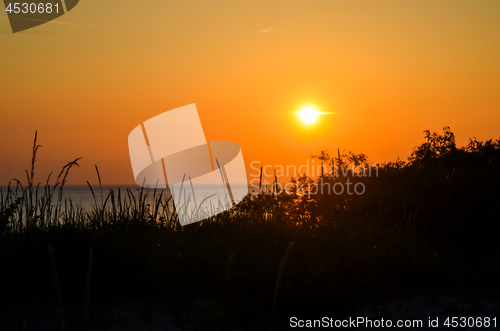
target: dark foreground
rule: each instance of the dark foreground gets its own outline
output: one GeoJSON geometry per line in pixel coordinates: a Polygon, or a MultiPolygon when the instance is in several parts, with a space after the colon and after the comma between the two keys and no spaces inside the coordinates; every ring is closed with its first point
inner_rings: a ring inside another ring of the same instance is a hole
{"type": "MultiPolygon", "coordinates": [[[[61,172],[57,185],[41,188],[37,197],[32,175],[20,192],[3,193],[0,212],[0,330],[280,330],[290,328],[290,319],[311,320],[327,317],[341,320],[360,316],[389,319],[421,319],[453,317],[499,317],[500,242],[498,238],[500,227],[500,141],[472,142],[466,147],[456,148],[451,131],[441,135],[427,134],[425,143],[417,147],[407,162],[398,161],[380,166],[378,177],[359,177],[353,172],[346,176],[324,177],[322,182],[361,182],[367,187],[364,195],[332,194],[263,194],[247,198],[234,209],[205,221],[181,228],[161,195],[152,206],[126,192],[113,192],[101,199],[97,193],[95,207],[89,211],[67,206],[63,211],[54,209],[45,197],[50,196],[56,201],[71,164],[61,172]]],[[[333,158],[323,153],[325,164],[360,167],[365,160],[359,155],[351,154],[333,158]]],[[[319,178],[312,181],[317,187],[319,178]]]]}

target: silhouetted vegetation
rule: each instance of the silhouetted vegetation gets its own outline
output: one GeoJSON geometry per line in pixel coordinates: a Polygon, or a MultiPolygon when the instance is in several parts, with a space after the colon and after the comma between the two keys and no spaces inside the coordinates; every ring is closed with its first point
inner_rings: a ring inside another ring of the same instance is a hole
{"type": "Polygon", "coordinates": [[[2,193],[0,204],[0,308],[12,312],[0,322],[2,328],[19,329],[25,323],[30,330],[30,308],[44,306],[49,320],[56,322],[46,328],[82,329],[97,323],[98,307],[106,303],[144,301],[168,305],[181,323],[207,330],[247,324],[268,329],[273,315],[277,326],[282,316],[287,318],[297,312],[318,316],[325,312],[330,315],[353,315],[362,305],[387,298],[414,294],[457,293],[467,295],[498,294],[500,242],[498,238],[500,227],[500,140],[478,141],[472,138],[467,146],[457,148],[453,133],[446,127],[443,134],[425,132],[425,142],[414,149],[407,161],[399,160],[378,166],[378,176],[362,176],[363,167],[370,163],[364,154],[320,152],[316,157],[324,163],[326,171],[318,178],[299,177],[293,180],[297,188],[307,182],[306,191],[270,194],[266,192],[248,197],[234,208],[204,221],[181,227],[166,198],[161,191],[141,190],[137,196],[130,191],[112,191],[103,195],[91,187],[96,202],[90,211],[64,199],[64,187],[70,168],[78,165],[78,159],[67,164],[60,173],[55,184],[35,184],[33,177],[37,147],[35,138],[32,167],[25,186],[19,181],[2,193]],[[366,190],[361,195],[318,190],[323,186],[347,181],[364,184],[366,190]],[[216,304],[216,308],[205,308],[200,318],[188,321],[186,310],[203,308],[200,299],[216,304]],[[339,168],[354,170],[334,176],[330,171],[339,168]],[[154,204],[147,204],[146,195],[154,195],[154,204]]]}

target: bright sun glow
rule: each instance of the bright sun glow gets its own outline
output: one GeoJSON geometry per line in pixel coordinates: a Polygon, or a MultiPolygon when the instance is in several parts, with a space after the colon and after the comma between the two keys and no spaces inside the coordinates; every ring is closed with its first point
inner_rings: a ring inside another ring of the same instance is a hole
{"type": "Polygon", "coordinates": [[[319,111],[316,110],[312,108],[308,107],[308,108],[303,109],[299,114],[302,121],[305,123],[309,124],[315,121],[319,112],[319,111]]]}

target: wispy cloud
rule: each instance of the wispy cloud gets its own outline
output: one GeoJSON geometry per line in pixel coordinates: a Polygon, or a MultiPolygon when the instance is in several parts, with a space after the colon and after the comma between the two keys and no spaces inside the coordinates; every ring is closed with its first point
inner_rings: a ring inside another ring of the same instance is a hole
{"type": "Polygon", "coordinates": [[[267,33],[272,32],[276,30],[274,27],[268,27],[270,28],[265,28],[259,31],[259,32],[263,33],[267,33]]]}

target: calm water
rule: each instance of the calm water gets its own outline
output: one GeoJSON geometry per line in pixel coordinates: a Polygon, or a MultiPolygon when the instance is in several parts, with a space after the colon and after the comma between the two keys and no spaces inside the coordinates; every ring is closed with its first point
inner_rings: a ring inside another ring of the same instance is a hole
{"type": "MultiPolygon", "coordinates": [[[[80,206],[86,209],[91,209],[95,204],[105,200],[111,190],[114,190],[116,200],[118,195],[118,190],[120,190],[122,200],[127,197],[127,189],[130,190],[136,199],[139,197],[141,191],[141,187],[134,185],[112,185],[92,186],[95,195],[95,199],[88,185],[66,185],[63,189],[63,199],[71,200],[74,205],[80,206]]],[[[207,196],[213,194],[216,189],[209,185],[202,187],[197,187],[197,191],[201,189],[201,196],[207,196]]],[[[154,189],[143,189],[143,194],[146,194],[146,202],[152,204],[154,197],[154,189]]],[[[157,189],[156,194],[157,198],[163,191],[162,199],[166,200],[171,196],[169,190],[165,189],[157,189]]],[[[54,191],[53,202],[56,203],[59,195],[59,187],[54,191]]],[[[5,194],[7,190],[7,186],[0,186],[0,190],[5,194]]],[[[45,192],[42,186],[39,190],[39,195],[41,195],[45,192]]],[[[10,188],[15,191],[15,186],[10,188]]]]}
{"type": "MultiPolygon", "coordinates": [[[[95,201],[99,203],[105,200],[111,190],[114,190],[116,200],[118,191],[120,189],[122,201],[127,195],[127,188],[131,191],[136,198],[138,198],[140,194],[141,188],[135,185],[103,185],[100,187],[97,185],[92,187],[95,195],[95,199],[88,185],[66,185],[63,189],[63,199],[71,200],[76,205],[89,209],[95,206],[95,201]]],[[[143,194],[147,195],[146,201],[150,204],[153,200],[154,189],[144,189],[143,194]]],[[[169,191],[165,189],[157,189],[156,192],[157,197],[163,190],[163,196],[166,200],[170,195],[169,191]]],[[[54,191],[53,202],[55,203],[59,195],[59,187],[54,191]]],[[[7,190],[7,186],[2,186],[0,188],[5,195],[7,190]]],[[[39,195],[44,193],[43,187],[40,187],[39,191],[39,195]]],[[[11,187],[11,190],[15,191],[15,187],[11,187]]]]}

